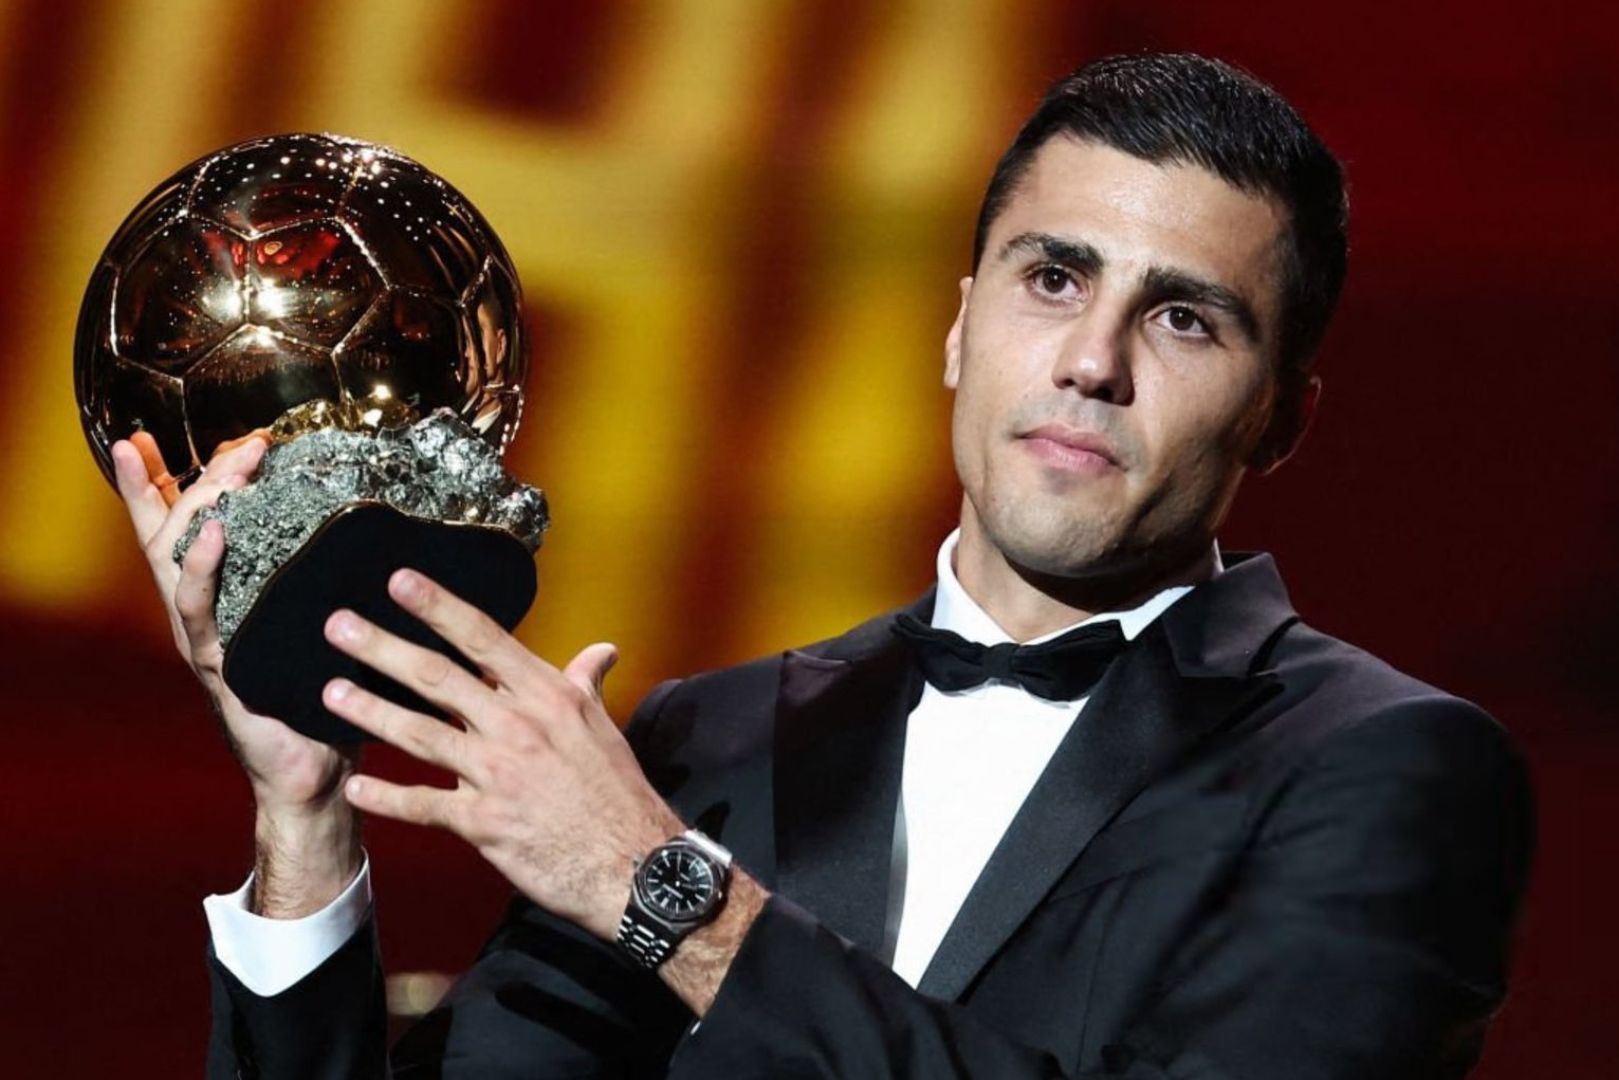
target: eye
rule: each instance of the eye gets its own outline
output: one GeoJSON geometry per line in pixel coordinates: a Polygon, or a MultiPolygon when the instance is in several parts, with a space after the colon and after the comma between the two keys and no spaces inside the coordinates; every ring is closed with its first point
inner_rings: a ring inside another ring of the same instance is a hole
{"type": "Polygon", "coordinates": [[[1071,271],[1062,266],[1054,264],[1043,264],[1034,267],[1024,275],[1032,290],[1041,299],[1050,300],[1062,298],[1066,289],[1077,284],[1071,271]]]}
{"type": "Polygon", "coordinates": [[[1213,338],[1212,327],[1193,308],[1183,305],[1173,305],[1162,310],[1157,317],[1167,328],[1180,335],[1213,338]]]}

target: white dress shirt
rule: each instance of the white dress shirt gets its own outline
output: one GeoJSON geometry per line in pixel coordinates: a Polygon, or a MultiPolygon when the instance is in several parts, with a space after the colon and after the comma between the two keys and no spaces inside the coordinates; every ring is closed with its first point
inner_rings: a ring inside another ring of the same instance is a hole
{"type": "Polygon", "coordinates": [[[372,899],[368,860],[366,856],[354,880],[329,905],[310,915],[299,919],[274,919],[255,915],[247,908],[254,876],[233,893],[207,896],[203,902],[214,951],[221,964],[256,995],[272,996],[296,984],[338,950],[362,924],[372,899]]]}
{"type": "MultiPolygon", "coordinates": [[[[1059,702],[1044,700],[1011,683],[992,681],[972,689],[945,694],[928,684],[907,722],[901,797],[896,814],[886,950],[896,973],[915,986],[994,849],[1087,699],[1059,702]]],[[[354,880],[328,907],[301,919],[283,920],[258,917],[247,910],[253,876],[233,893],[207,896],[203,903],[216,956],[251,992],[268,997],[291,987],[337,951],[363,922],[372,902],[368,857],[354,880]]],[[[1013,640],[963,591],[952,568],[959,529],[947,536],[937,556],[938,585],[932,625],[987,645],[1013,640]]],[[[1041,643],[1090,622],[1116,618],[1126,638],[1132,639],[1191,588],[1180,585],[1163,590],[1133,610],[1097,615],[1026,643],[1041,643]]],[[[1215,547],[1215,573],[1221,570],[1215,547]]]]}
{"type": "MultiPolygon", "coordinates": [[[[945,692],[927,683],[907,722],[900,801],[897,808],[889,897],[887,947],[894,971],[915,987],[986,863],[1088,698],[1051,702],[1013,683],[994,680],[968,690],[945,692]]],[[[959,529],[942,543],[937,560],[938,585],[931,625],[987,646],[1014,640],[962,589],[952,566],[959,529]]],[[[1126,639],[1132,639],[1192,587],[1178,586],[1165,589],[1131,610],[1099,614],[1024,643],[1039,644],[1091,622],[1116,619],[1126,639]]]]}

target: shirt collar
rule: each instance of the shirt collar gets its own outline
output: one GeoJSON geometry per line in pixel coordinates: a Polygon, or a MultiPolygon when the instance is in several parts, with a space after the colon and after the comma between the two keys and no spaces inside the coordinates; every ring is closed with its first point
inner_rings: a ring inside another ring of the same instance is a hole
{"type": "MultiPolygon", "coordinates": [[[[938,585],[931,624],[937,628],[951,631],[968,640],[987,645],[1013,641],[1011,637],[964,591],[953,570],[953,556],[960,532],[959,526],[947,536],[941,545],[937,558],[938,585]]],[[[1103,612],[1023,643],[1035,644],[1056,638],[1082,625],[1107,619],[1117,620],[1127,640],[1134,638],[1165,610],[1193,588],[1190,584],[1167,587],[1136,607],[1124,611],[1103,612]]],[[[1214,574],[1218,575],[1223,569],[1217,541],[1214,546],[1214,574]]]]}

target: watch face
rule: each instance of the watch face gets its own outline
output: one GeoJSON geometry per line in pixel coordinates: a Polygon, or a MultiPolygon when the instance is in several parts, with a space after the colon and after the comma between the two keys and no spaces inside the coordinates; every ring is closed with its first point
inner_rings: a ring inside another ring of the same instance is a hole
{"type": "Polygon", "coordinates": [[[701,917],[714,903],[719,888],[710,861],[688,848],[676,845],[661,847],[652,853],[636,875],[641,900],[659,916],[674,921],[686,921],[701,917]]]}

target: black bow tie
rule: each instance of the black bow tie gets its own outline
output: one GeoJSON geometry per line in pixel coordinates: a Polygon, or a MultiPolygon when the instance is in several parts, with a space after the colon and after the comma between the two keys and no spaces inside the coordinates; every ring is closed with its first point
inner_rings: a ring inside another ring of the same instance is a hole
{"type": "Polygon", "coordinates": [[[993,679],[1014,682],[1038,697],[1059,701],[1074,700],[1087,695],[1128,641],[1116,619],[1091,623],[1037,645],[1018,645],[1009,642],[988,646],[972,642],[950,631],[935,628],[909,615],[900,614],[894,623],[893,632],[908,644],[925,679],[941,691],[956,691],[971,688],[993,679]]]}

